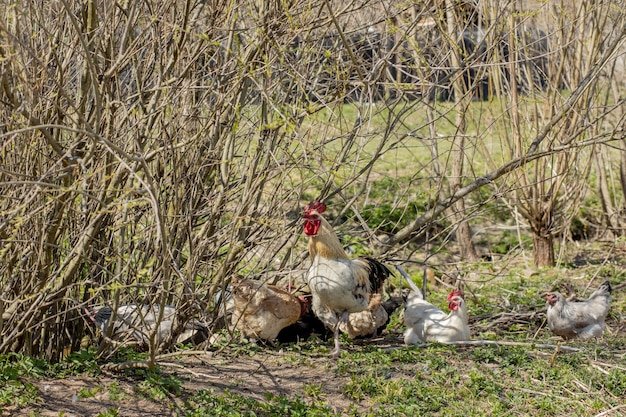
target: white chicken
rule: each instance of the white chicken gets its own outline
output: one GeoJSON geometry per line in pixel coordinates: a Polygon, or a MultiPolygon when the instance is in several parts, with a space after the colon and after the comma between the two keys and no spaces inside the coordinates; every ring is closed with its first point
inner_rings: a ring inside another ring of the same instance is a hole
{"type": "MultiPolygon", "coordinates": [[[[117,308],[110,336],[112,340],[123,342],[130,342],[144,349],[148,345],[150,333],[157,327],[156,344],[163,342],[171,333],[173,324],[177,315],[176,307],[164,305],[162,320],[156,324],[160,309],[160,305],[146,305],[128,304],[121,305],[117,308]]],[[[176,339],[176,343],[201,343],[208,335],[208,329],[197,320],[193,319],[186,323],[182,331],[176,339]]],[[[113,309],[107,305],[98,308],[88,307],[84,309],[87,320],[95,324],[104,335],[107,331],[113,314],[113,309]]]]}
{"type": "Polygon", "coordinates": [[[566,340],[576,338],[584,339],[601,337],[604,329],[605,321],[607,315],[610,307],[611,298],[610,296],[612,289],[609,281],[605,281],[590,296],[587,300],[580,302],[567,301],[559,292],[549,293],[546,295],[547,303],[547,320],[549,329],[556,335],[560,336],[566,340]]]}
{"type": "Polygon", "coordinates": [[[309,254],[312,262],[307,274],[306,280],[313,297],[312,306],[313,311],[323,323],[334,331],[334,348],[331,354],[332,358],[340,355],[339,334],[340,326],[346,324],[350,314],[366,310],[370,304],[370,298],[381,290],[383,282],[389,277],[390,271],[386,266],[371,258],[365,258],[349,259],[332,227],[321,215],[327,208],[324,203],[318,201],[304,208],[304,232],[309,238],[309,254]]]}
{"type": "Polygon", "coordinates": [[[450,313],[446,314],[440,309],[425,300],[419,288],[407,277],[408,282],[412,289],[407,298],[405,305],[404,321],[407,328],[404,334],[404,341],[406,345],[424,343],[430,341],[444,342],[465,341],[470,339],[470,330],[468,324],[467,308],[463,296],[463,291],[455,290],[449,293],[447,297],[450,313]]]}

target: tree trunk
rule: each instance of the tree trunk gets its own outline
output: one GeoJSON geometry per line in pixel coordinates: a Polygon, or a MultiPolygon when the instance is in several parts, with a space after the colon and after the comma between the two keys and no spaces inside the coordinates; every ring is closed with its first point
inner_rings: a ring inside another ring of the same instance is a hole
{"type": "Polygon", "coordinates": [[[539,232],[533,232],[533,253],[535,266],[540,267],[553,267],[555,264],[555,256],[553,238],[552,234],[546,230],[542,230],[539,232]]]}
{"type": "MultiPolygon", "coordinates": [[[[598,148],[595,153],[597,168],[597,172],[598,194],[602,209],[602,213],[605,222],[610,232],[618,236],[623,235],[624,223],[619,208],[615,206],[609,187],[609,181],[606,174],[606,167],[610,166],[604,154],[604,149],[598,148]]],[[[620,169],[620,177],[622,181],[622,187],[624,187],[624,170],[626,162],[622,157],[620,169]]]]}
{"type": "MultiPolygon", "coordinates": [[[[620,161],[619,172],[620,184],[622,187],[622,194],[625,198],[623,199],[626,200],[626,154],[626,150],[622,150],[622,157],[620,161]]],[[[622,145],[623,143],[622,149],[626,149],[626,139],[622,139],[622,145]]],[[[625,200],[622,210],[623,213],[626,213],[626,202],[625,200]]],[[[626,235],[626,230],[622,230],[621,233],[622,236],[626,235]]]]}
{"type": "MultiPolygon", "coordinates": [[[[471,97],[468,93],[468,86],[464,83],[464,76],[457,76],[452,83],[454,98],[457,103],[456,110],[456,134],[452,144],[452,168],[450,184],[452,194],[456,193],[462,186],[465,154],[466,116],[467,109],[471,103],[471,97]]],[[[462,258],[470,262],[476,262],[480,259],[471,239],[472,233],[469,224],[466,219],[466,213],[464,199],[460,199],[454,205],[454,219],[457,224],[456,237],[462,258]]],[[[447,16],[447,26],[448,34],[453,43],[451,47],[451,68],[460,68],[462,64],[459,50],[456,43],[462,25],[457,23],[457,17],[455,13],[455,6],[453,0],[446,0],[447,16]]]]}
{"type": "MultiPolygon", "coordinates": [[[[456,237],[458,241],[459,245],[461,258],[466,261],[472,262],[476,262],[480,260],[480,257],[477,252],[471,238],[472,236],[472,231],[470,226],[467,221],[461,221],[458,225],[456,232],[456,237]]],[[[463,200],[458,200],[462,203],[459,203],[464,206],[463,200]]]]}

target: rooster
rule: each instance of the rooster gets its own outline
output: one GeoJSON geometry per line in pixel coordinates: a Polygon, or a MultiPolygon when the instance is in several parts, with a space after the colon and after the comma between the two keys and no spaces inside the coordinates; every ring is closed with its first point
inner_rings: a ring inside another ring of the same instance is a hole
{"type": "Polygon", "coordinates": [[[232,323],[246,337],[272,342],[282,329],[295,323],[306,311],[305,302],[284,289],[257,281],[236,277],[231,282],[234,301],[234,308],[232,318],[232,323]]]}
{"type": "Polygon", "coordinates": [[[383,283],[390,275],[390,270],[380,262],[368,257],[362,257],[355,259],[349,259],[332,227],[321,215],[325,211],[326,205],[319,201],[304,207],[304,233],[309,237],[308,250],[312,262],[307,274],[306,280],[313,297],[312,307],[313,311],[325,325],[332,329],[334,333],[334,348],[331,353],[331,357],[338,357],[340,353],[339,336],[340,327],[346,325],[350,314],[366,310],[370,304],[371,297],[380,291],[383,283]]]}
{"type": "MultiPolygon", "coordinates": [[[[149,335],[155,328],[160,309],[159,305],[146,305],[129,304],[121,305],[117,308],[110,336],[112,340],[123,341],[130,341],[142,348],[146,348],[149,342],[149,335]]],[[[201,323],[195,319],[186,323],[181,333],[176,339],[176,343],[188,343],[199,344],[208,337],[208,329],[201,323]]],[[[113,315],[113,308],[106,306],[98,308],[89,307],[84,309],[87,320],[96,325],[104,335],[106,333],[113,315]]],[[[162,318],[157,328],[156,340],[157,344],[164,341],[172,331],[172,326],[177,315],[176,308],[165,304],[162,318]]]]}
{"type": "Polygon", "coordinates": [[[404,320],[407,328],[404,334],[405,345],[423,343],[429,341],[446,342],[470,340],[470,330],[468,324],[467,308],[463,296],[463,292],[459,290],[454,290],[448,294],[447,299],[451,312],[447,314],[440,309],[425,300],[419,288],[407,277],[408,282],[412,289],[407,298],[405,306],[404,320]]]}
{"type": "Polygon", "coordinates": [[[602,336],[605,320],[609,310],[611,300],[610,296],[612,289],[608,280],[601,284],[599,288],[594,291],[587,300],[580,302],[567,301],[564,296],[557,292],[547,294],[547,321],[549,329],[556,335],[560,336],[565,340],[576,338],[586,339],[591,338],[596,338],[602,336]]]}

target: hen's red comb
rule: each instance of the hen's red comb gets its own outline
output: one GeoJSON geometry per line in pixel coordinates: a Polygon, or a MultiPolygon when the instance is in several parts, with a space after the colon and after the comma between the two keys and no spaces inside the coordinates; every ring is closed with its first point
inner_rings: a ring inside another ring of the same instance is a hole
{"type": "Polygon", "coordinates": [[[447,299],[449,302],[453,297],[457,296],[464,297],[464,294],[462,290],[457,289],[452,291],[448,294],[447,299]]]}
{"type": "Polygon", "coordinates": [[[326,205],[322,202],[318,200],[313,203],[305,205],[304,210],[305,213],[309,213],[311,210],[315,210],[319,213],[323,213],[326,209],[326,205]]]}

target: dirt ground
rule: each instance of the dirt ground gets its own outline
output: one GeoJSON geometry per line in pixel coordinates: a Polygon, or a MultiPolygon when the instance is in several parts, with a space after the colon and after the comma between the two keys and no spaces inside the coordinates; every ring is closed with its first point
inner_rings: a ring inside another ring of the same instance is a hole
{"type": "MultiPolygon", "coordinates": [[[[27,416],[31,415],[40,416],[59,416],[70,417],[95,416],[109,409],[117,409],[120,416],[167,416],[174,415],[173,411],[164,403],[158,403],[138,396],[132,391],[136,382],[126,379],[109,376],[90,377],[86,375],[64,379],[44,380],[33,381],[40,391],[41,403],[37,406],[30,406],[24,409],[15,408],[2,415],[27,416]],[[106,388],[117,382],[122,392],[122,400],[112,401],[106,388]],[[104,388],[92,397],[88,398],[78,398],[79,392],[84,389],[95,390],[99,388],[104,388]]],[[[176,398],[171,406],[176,407],[176,398]]]]}

